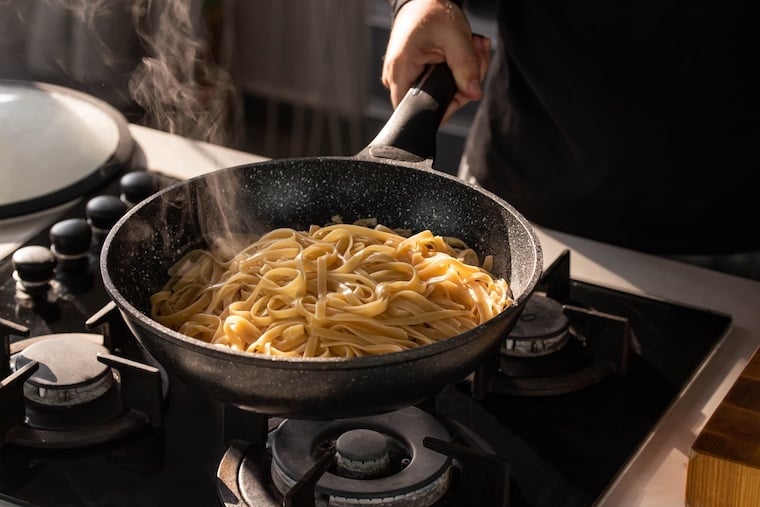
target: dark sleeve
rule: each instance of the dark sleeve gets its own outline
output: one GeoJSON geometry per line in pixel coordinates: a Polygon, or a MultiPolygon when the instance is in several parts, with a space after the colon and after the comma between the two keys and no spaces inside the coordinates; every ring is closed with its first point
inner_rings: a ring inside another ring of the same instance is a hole
{"type": "MultiPolygon", "coordinates": [[[[396,15],[401,8],[407,3],[413,0],[389,0],[392,10],[392,20],[395,20],[396,15]]],[[[462,8],[464,4],[465,0],[449,0],[453,3],[462,8]]]]}

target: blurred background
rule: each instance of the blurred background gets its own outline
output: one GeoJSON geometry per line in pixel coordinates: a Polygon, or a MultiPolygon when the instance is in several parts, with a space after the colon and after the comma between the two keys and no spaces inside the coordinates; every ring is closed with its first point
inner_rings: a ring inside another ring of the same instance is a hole
{"type": "MultiPolygon", "coordinates": [[[[392,112],[387,92],[380,83],[382,58],[390,27],[390,7],[385,0],[0,0],[0,79],[49,82],[84,91],[113,105],[131,122],[273,158],[357,154],[374,136],[392,112]]],[[[474,106],[470,106],[440,129],[436,167],[447,172],[455,172],[474,106]]],[[[468,9],[475,31],[494,38],[495,26],[490,20],[494,0],[469,0],[468,9]]]]}

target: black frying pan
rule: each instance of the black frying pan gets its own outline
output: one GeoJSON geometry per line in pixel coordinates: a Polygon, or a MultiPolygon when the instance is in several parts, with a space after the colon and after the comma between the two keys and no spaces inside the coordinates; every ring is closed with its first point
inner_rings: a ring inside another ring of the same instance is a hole
{"type": "Polygon", "coordinates": [[[497,350],[537,284],[542,268],[542,251],[532,227],[516,210],[495,195],[431,168],[437,130],[444,108],[455,92],[452,76],[445,65],[438,65],[422,78],[419,85],[410,91],[373,142],[356,156],[274,160],[220,170],[172,185],[133,207],[111,230],[102,248],[101,267],[105,288],[142,344],[167,370],[209,397],[271,415],[305,418],[345,418],[389,411],[425,400],[448,385],[460,381],[497,350]],[[221,348],[184,336],[157,323],[149,317],[149,298],[167,281],[167,268],[189,249],[207,245],[215,234],[261,233],[280,226],[306,230],[310,224],[324,224],[337,214],[347,222],[372,216],[385,225],[417,231],[428,228],[437,234],[459,237],[482,255],[491,254],[495,259],[493,273],[508,279],[516,304],[482,325],[450,339],[403,352],[359,358],[302,360],[254,355],[221,348]]]}

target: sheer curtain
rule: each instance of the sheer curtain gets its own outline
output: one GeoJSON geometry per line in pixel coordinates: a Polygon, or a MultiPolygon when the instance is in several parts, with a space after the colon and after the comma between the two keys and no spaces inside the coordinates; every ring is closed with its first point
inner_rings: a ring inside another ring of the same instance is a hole
{"type": "Polygon", "coordinates": [[[234,5],[234,18],[228,22],[233,26],[232,69],[236,81],[243,91],[263,98],[267,104],[259,119],[264,125],[265,144],[269,152],[299,156],[323,154],[352,154],[362,147],[361,123],[368,95],[369,65],[368,59],[369,31],[365,22],[365,2],[340,0],[243,0],[226,2],[234,5]]]}

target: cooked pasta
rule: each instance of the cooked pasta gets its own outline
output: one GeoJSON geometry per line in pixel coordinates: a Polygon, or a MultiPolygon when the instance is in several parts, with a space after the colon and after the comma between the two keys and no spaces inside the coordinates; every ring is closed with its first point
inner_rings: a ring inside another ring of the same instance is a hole
{"type": "Polygon", "coordinates": [[[185,335],[224,347],[261,354],[307,358],[322,357],[351,357],[396,352],[428,344],[457,335],[490,319],[512,303],[507,282],[492,275],[478,263],[477,255],[459,240],[434,235],[427,230],[406,237],[382,225],[371,227],[358,224],[332,223],[326,226],[313,226],[307,231],[281,228],[270,231],[226,261],[213,251],[198,249],[189,252],[169,269],[170,279],[162,290],[151,296],[151,314],[156,321],[185,335]]]}

